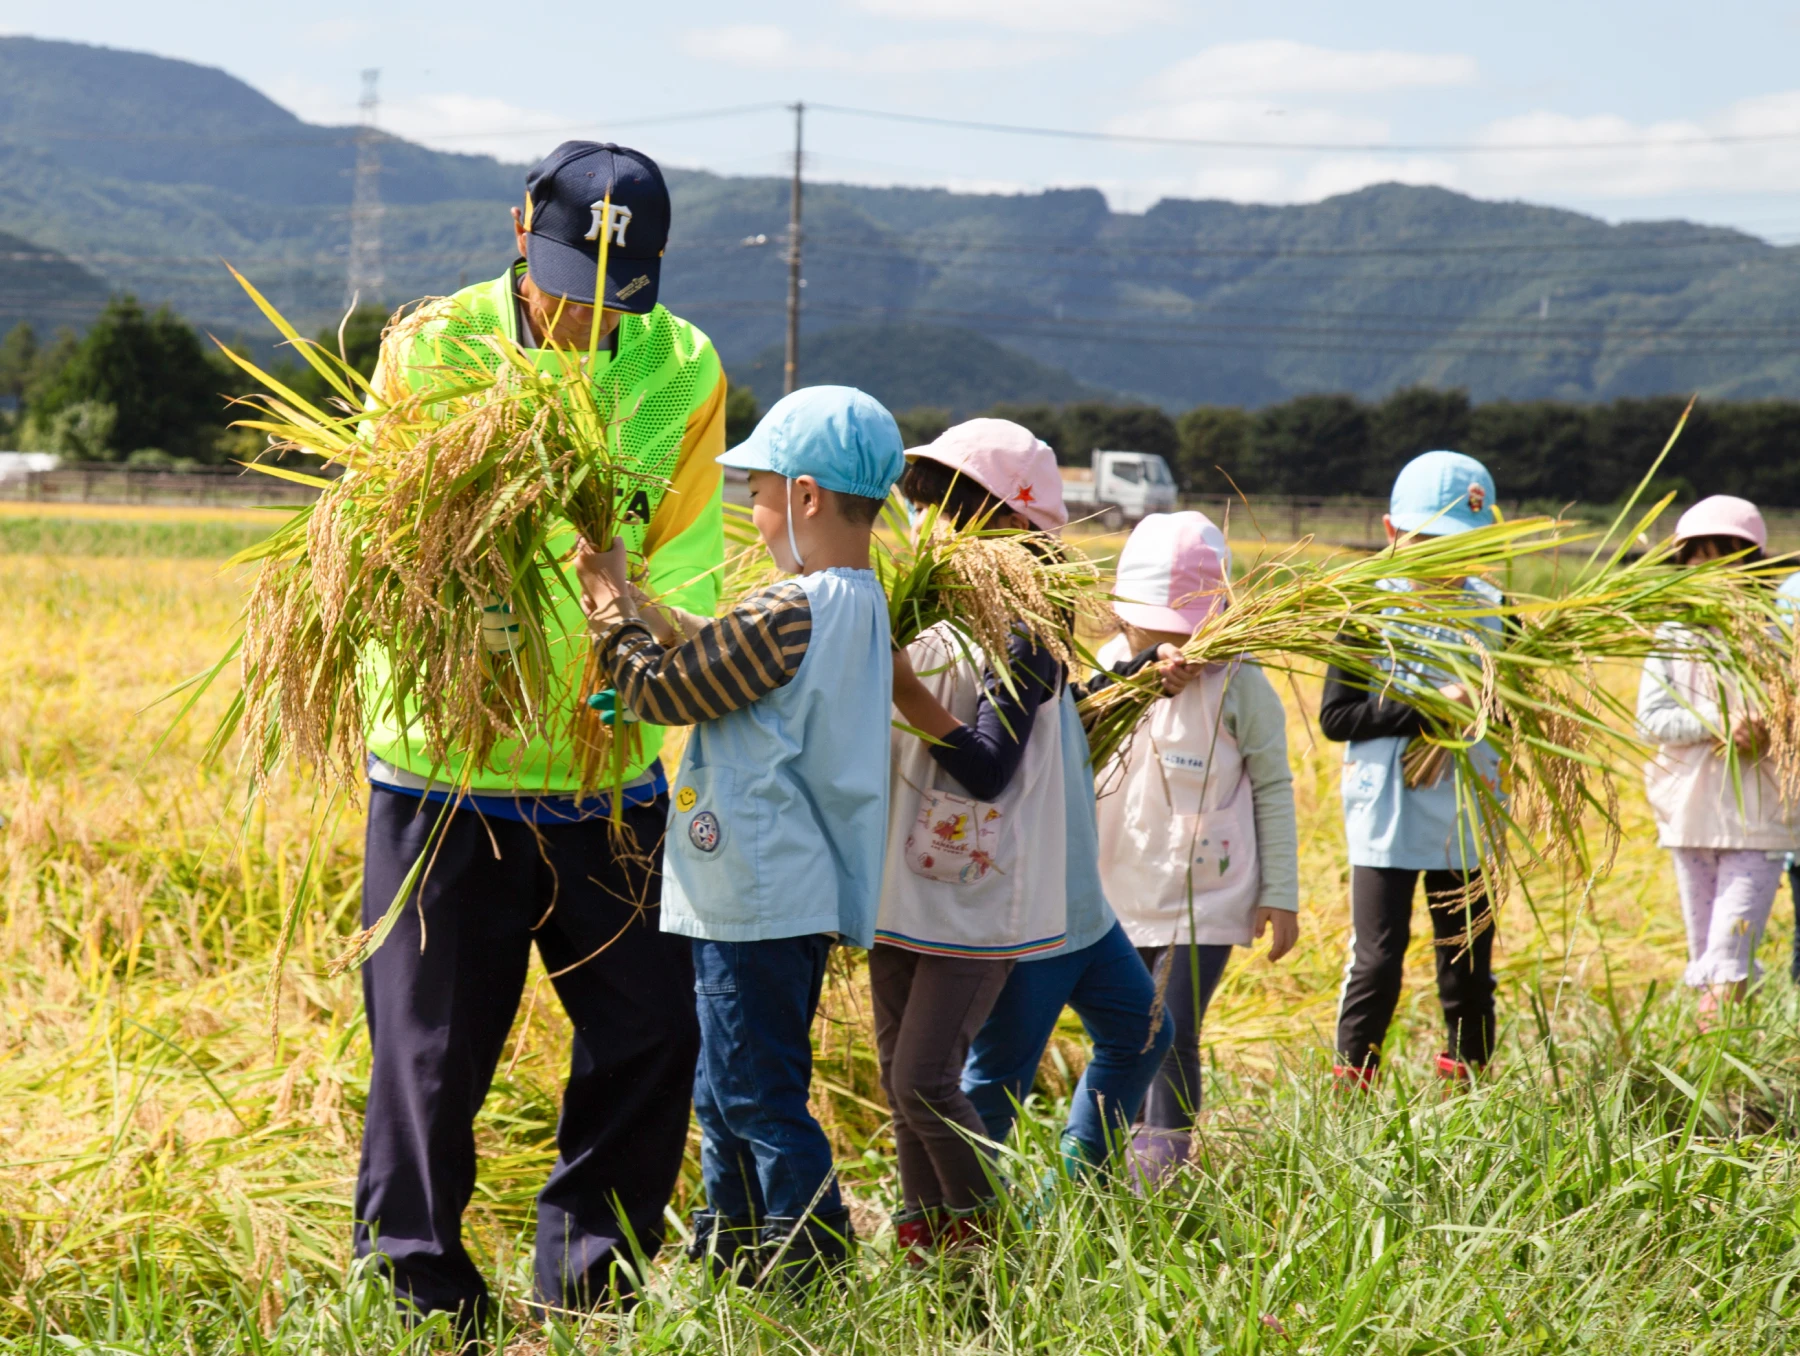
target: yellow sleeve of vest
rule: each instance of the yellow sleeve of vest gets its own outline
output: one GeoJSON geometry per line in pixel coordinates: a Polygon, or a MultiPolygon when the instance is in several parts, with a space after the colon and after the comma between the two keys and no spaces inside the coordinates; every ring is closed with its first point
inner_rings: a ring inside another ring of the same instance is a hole
{"type": "Polygon", "coordinates": [[[722,584],[720,565],[724,556],[722,469],[715,460],[724,451],[726,383],[722,373],[714,388],[689,416],[671,485],[648,524],[643,544],[650,592],[668,602],[699,615],[711,615],[717,606],[722,584]]]}

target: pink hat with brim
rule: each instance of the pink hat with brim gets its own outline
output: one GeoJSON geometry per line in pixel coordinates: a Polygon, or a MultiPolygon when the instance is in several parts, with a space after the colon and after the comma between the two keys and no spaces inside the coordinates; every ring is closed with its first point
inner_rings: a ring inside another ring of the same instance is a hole
{"type": "Polygon", "coordinates": [[[1230,552],[1223,533],[1205,514],[1195,511],[1148,515],[1134,528],[1119,558],[1114,589],[1114,611],[1127,624],[1151,631],[1190,633],[1226,605],[1230,552]]]}
{"type": "Polygon", "coordinates": [[[1061,475],[1053,450],[1023,426],[1003,419],[978,418],[953,426],[931,443],[905,452],[907,459],[929,459],[959,472],[1041,531],[1056,532],[1069,520],[1063,500],[1061,475]]]}
{"type": "Polygon", "coordinates": [[[1754,504],[1737,496],[1715,495],[1698,501],[1683,513],[1677,523],[1674,536],[1677,542],[1705,536],[1727,536],[1754,543],[1759,550],[1767,547],[1767,531],[1764,519],[1754,504]]]}

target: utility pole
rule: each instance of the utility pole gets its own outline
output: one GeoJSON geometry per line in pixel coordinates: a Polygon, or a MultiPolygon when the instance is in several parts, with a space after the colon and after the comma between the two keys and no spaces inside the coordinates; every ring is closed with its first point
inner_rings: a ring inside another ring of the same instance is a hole
{"type": "Polygon", "coordinates": [[[362,94],[359,104],[359,124],[356,136],[356,153],[351,212],[351,229],[345,306],[378,301],[385,287],[381,257],[381,221],[383,213],[379,182],[380,168],[379,135],[376,129],[379,69],[367,69],[362,72],[362,94]]]}
{"type": "Polygon", "coordinates": [[[802,140],[804,103],[798,102],[791,106],[795,117],[795,137],[788,240],[788,284],[786,318],[786,343],[784,373],[784,394],[793,392],[799,383],[799,320],[801,287],[802,140]]]}

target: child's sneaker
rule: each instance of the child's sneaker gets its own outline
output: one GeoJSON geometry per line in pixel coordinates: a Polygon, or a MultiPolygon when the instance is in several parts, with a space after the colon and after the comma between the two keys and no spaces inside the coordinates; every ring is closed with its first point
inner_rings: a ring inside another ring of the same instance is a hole
{"type": "Polygon", "coordinates": [[[1371,1064],[1355,1066],[1340,1064],[1334,1064],[1332,1072],[1334,1081],[1338,1087],[1349,1091],[1360,1092],[1367,1092],[1372,1090],[1378,1076],[1379,1066],[1371,1064]]]}
{"type": "Polygon", "coordinates": [[[1175,1177],[1190,1155],[1192,1140],[1190,1132],[1141,1128],[1134,1135],[1128,1150],[1128,1165],[1132,1190],[1139,1195],[1146,1195],[1164,1186],[1175,1177]]]}

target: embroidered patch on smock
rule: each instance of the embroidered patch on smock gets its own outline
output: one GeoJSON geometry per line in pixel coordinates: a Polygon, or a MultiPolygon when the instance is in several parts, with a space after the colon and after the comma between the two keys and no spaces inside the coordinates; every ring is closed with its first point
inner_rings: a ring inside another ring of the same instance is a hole
{"type": "Polygon", "coordinates": [[[716,815],[710,811],[702,811],[694,816],[689,825],[688,831],[691,843],[701,852],[708,853],[716,851],[720,845],[722,836],[720,824],[716,815]]]}
{"type": "Polygon", "coordinates": [[[692,810],[697,802],[697,792],[692,786],[683,786],[677,790],[675,800],[677,809],[684,813],[692,810]]]}

